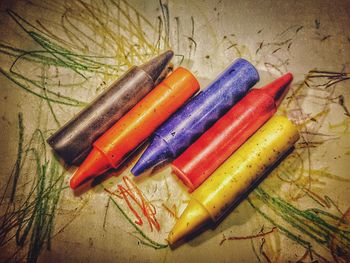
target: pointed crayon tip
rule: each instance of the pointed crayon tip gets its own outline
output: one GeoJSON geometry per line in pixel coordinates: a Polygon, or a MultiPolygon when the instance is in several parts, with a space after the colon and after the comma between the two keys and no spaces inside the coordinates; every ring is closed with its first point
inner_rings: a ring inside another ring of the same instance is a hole
{"type": "Polygon", "coordinates": [[[167,240],[170,245],[174,244],[189,235],[197,231],[207,223],[210,221],[211,217],[207,210],[199,203],[194,199],[192,199],[182,214],[169,234],[167,240]]]}
{"type": "Polygon", "coordinates": [[[94,148],[78,169],[73,175],[73,176],[70,181],[70,186],[72,189],[76,189],[76,188],[90,179],[91,179],[100,175],[111,168],[110,164],[106,158],[100,151],[95,148],[94,148]]]}
{"type": "Polygon", "coordinates": [[[168,150],[168,146],[166,142],[161,138],[157,136],[155,136],[151,143],[131,170],[131,173],[136,176],[138,176],[143,173],[147,170],[156,166],[169,160],[171,156],[168,150]]]}
{"type": "Polygon", "coordinates": [[[172,58],[174,54],[172,50],[169,50],[152,59],[146,63],[140,66],[140,68],[146,72],[153,80],[156,84],[159,77],[161,77],[162,73],[172,58]]]}
{"type": "Polygon", "coordinates": [[[271,83],[267,85],[262,88],[261,89],[273,98],[274,98],[277,108],[279,106],[289,89],[289,86],[293,79],[293,75],[291,73],[287,73],[274,81],[271,83]]]}

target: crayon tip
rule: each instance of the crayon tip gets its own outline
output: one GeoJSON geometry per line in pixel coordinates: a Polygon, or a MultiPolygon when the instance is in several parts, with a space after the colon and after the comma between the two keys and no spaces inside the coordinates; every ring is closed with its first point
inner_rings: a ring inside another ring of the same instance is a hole
{"type": "Polygon", "coordinates": [[[293,79],[293,75],[291,73],[287,73],[261,89],[264,91],[274,99],[277,107],[279,106],[289,89],[289,86],[293,79]]]}
{"type": "Polygon", "coordinates": [[[172,50],[169,50],[165,52],[147,62],[139,67],[140,68],[146,72],[153,80],[156,83],[158,79],[162,74],[166,66],[170,61],[172,58],[174,54],[172,50]]]}
{"type": "Polygon", "coordinates": [[[168,150],[168,146],[166,142],[161,138],[159,136],[155,136],[151,143],[131,170],[131,173],[136,176],[138,176],[147,170],[157,165],[167,161],[170,159],[171,155],[169,151],[168,150]]]}
{"type": "Polygon", "coordinates": [[[70,188],[75,189],[82,184],[88,180],[98,176],[100,175],[111,168],[110,164],[106,158],[100,151],[95,148],[94,148],[78,169],[73,175],[73,176],[70,181],[70,188]]]}
{"type": "Polygon", "coordinates": [[[167,240],[170,245],[174,244],[190,234],[194,233],[207,223],[208,223],[211,217],[207,210],[198,202],[194,199],[192,199],[182,214],[169,234],[167,240]]]}

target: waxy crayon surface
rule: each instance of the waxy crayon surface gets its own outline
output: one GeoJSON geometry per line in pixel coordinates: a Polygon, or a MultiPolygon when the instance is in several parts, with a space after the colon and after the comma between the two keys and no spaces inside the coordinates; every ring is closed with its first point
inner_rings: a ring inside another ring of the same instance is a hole
{"type": "Polygon", "coordinates": [[[88,179],[99,175],[111,168],[117,168],[135,148],[139,145],[160,125],[195,93],[199,90],[199,84],[195,77],[187,70],[183,68],[178,68],[137,104],[93,144],[94,148],[80,167],[71,180],[71,187],[75,188],[88,179]]]}
{"type": "Polygon", "coordinates": [[[192,191],[196,188],[211,174],[241,145],[275,113],[282,99],[288,90],[288,86],[292,80],[292,74],[289,73],[279,78],[273,82],[259,89],[253,89],[220,119],[171,164],[175,173],[192,191]]]}
{"type": "Polygon", "coordinates": [[[238,59],[233,63],[214,81],[203,91],[193,98],[160,127],[155,133],[155,137],[132,170],[133,175],[139,175],[147,169],[165,161],[176,158],[203,133],[219,118],[226,113],[229,108],[245,95],[245,94],[259,79],[258,73],[252,64],[243,59],[238,59]]]}
{"type": "Polygon", "coordinates": [[[197,189],[192,194],[192,199],[169,235],[168,240],[170,244],[174,243],[196,230],[203,224],[211,220],[216,221],[226,213],[230,207],[240,200],[243,194],[247,192],[251,186],[259,180],[263,174],[285,154],[294,144],[300,138],[296,126],[285,117],[280,116],[276,116],[272,118],[263,126],[244,144],[229,158],[197,189]]]}
{"type": "Polygon", "coordinates": [[[57,154],[68,164],[77,164],[83,160],[92,148],[92,143],[107,130],[148,93],[155,87],[159,77],[163,76],[163,72],[173,55],[173,51],[168,51],[140,66],[134,66],[120,78],[116,81],[103,93],[92,102],[82,111],[48,139],[47,141],[57,154]]]}

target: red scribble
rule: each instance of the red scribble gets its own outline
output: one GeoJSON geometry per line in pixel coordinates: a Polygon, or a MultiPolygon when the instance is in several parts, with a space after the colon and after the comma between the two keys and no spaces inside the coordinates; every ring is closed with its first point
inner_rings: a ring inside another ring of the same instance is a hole
{"type": "MultiPolygon", "coordinates": [[[[263,236],[262,241],[260,248],[260,252],[264,257],[268,263],[272,263],[272,262],[268,256],[267,255],[265,251],[264,250],[264,246],[266,242],[265,238],[263,236]]],[[[271,233],[270,231],[269,233],[271,233]]]]}
{"type": "Polygon", "coordinates": [[[142,192],[132,180],[129,177],[125,176],[123,178],[124,185],[121,184],[117,185],[118,189],[118,194],[112,193],[106,189],[105,190],[109,193],[115,195],[120,198],[124,199],[127,205],[131,211],[137,219],[133,222],[138,225],[143,226],[143,219],[133,205],[135,205],[141,209],[143,216],[145,216],[149,224],[151,231],[153,231],[153,226],[158,232],[160,229],[160,225],[156,218],[156,210],[154,206],[149,202],[142,192]]]}
{"type": "Polygon", "coordinates": [[[224,234],[223,237],[223,238],[219,244],[220,246],[227,240],[224,234]]]}
{"type": "Polygon", "coordinates": [[[235,237],[237,236],[232,236],[227,238],[224,236],[223,235],[223,239],[220,243],[221,246],[226,240],[241,240],[252,239],[256,238],[263,237],[266,235],[273,233],[276,229],[277,231],[277,227],[273,227],[270,231],[266,232],[263,232],[255,235],[245,236],[235,237]]]}

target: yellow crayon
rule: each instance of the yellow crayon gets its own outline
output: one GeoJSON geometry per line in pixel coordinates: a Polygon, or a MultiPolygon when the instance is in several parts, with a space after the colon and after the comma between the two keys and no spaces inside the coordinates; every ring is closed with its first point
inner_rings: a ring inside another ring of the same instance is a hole
{"type": "Polygon", "coordinates": [[[199,229],[202,225],[211,221],[216,221],[233,205],[237,202],[240,198],[266,171],[270,167],[277,162],[279,158],[289,150],[299,138],[298,130],[294,124],[285,117],[281,116],[276,116],[272,118],[263,126],[244,144],[215,171],[199,188],[193,192],[191,200],[183,213],[168,236],[168,240],[169,244],[173,244],[179,240],[199,229]]]}

